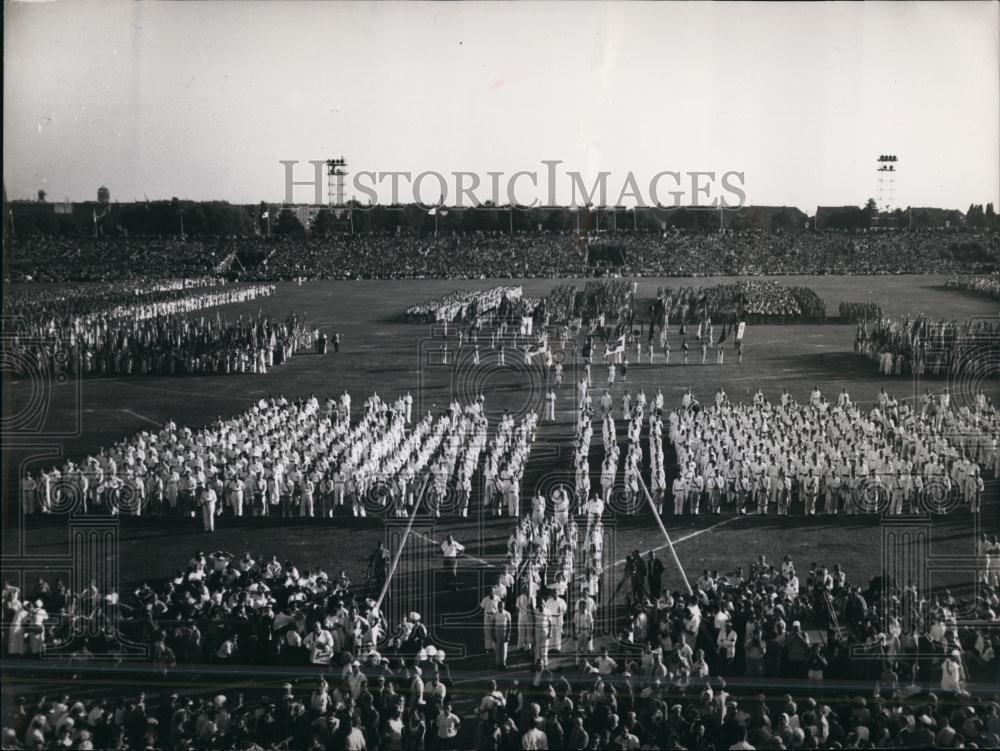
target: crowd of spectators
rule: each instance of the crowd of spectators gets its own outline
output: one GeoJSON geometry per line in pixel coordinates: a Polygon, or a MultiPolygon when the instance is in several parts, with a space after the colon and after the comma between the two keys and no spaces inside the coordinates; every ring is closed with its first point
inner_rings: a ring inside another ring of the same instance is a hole
{"type": "MultiPolygon", "coordinates": [[[[591,619],[574,617],[564,640],[546,629],[518,629],[518,645],[534,655],[538,640],[581,658],[540,659],[534,681],[483,679],[458,687],[444,651],[435,645],[419,613],[413,612],[391,633],[377,601],[359,592],[343,574],[331,575],[321,569],[299,570],[291,560],[218,550],[206,555],[199,550],[161,588],[143,584],[124,596],[91,588],[78,594],[40,579],[26,597],[9,583],[2,592],[5,626],[17,619],[24,599],[35,599],[36,607],[66,614],[60,623],[110,612],[86,648],[114,650],[116,633],[152,643],[152,671],[169,676],[178,666],[313,665],[313,675],[273,690],[254,688],[224,694],[194,685],[180,693],[115,692],[111,697],[90,698],[63,691],[23,695],[5,704],[4,749],[300,749],[342,751],[588,749],[994,748],[1000,746],[1000,711],[995,682],[996,654],[990,624],[998,622],[1000,575],[983,584],[970,599],[959,601],[946,591],[936,595],[881,578],[859,584],[839,564],[799,567],[790,555],[773,562],[762,554],[752,564],[727,572],[703,571],[687,593],[662,587],[662,571],[653,555],[630,554],[626,611],[617,636],[594,648],[591,619]],[[759,691],[774,682],[782,688],[767,695],[759,691]]],[[[512,553],[536,562],[543,538],[525,531],[560,528],[537,519],[521,521],[512,553]]],[[[545,587],[531,610],[546,622],[569,620],[555,591],[545,587]]],[[[514,588],[509,568],[486,599],[498,611],[509,596],[527,604],[531,590],[514,588]]]]}
{"type": "Polygon", "coordinates": [[[205,240],[168,236],[95,239],[85,239],[38,235],[13,239],[5,248],[5,280],[39,282],[86,281],[111,281],[128,279],[198,277],[215,274],[224,259],[246,243],[259,242],[254,238],[217,238],[205,240]]]}
{"type": "Polygon", "coordinates": [[[11,280],[108,280],[141,276],[198,276],[219,269],[257,279],[327,278],[332,279],[586,277],[590,250],[608,248],[625,259],[625,272],[633,276],[672,276],[806,274],[973,273],[996,271],[1000,240],[986,233],[936,230],[868,233],[735,231],[691,232],[671,230],[660,233],[593,233],[589,235],[549,232],[505,234],[477,232],[430,235],[373,233],[324,237],[250,237],[207,239],[144,237],[105,239],[73,239],[38,236],[17,239],[11,244],[7,274],[11,280]],[[979,247],[980,252],[968,255],[962,248],[979,247]]]}

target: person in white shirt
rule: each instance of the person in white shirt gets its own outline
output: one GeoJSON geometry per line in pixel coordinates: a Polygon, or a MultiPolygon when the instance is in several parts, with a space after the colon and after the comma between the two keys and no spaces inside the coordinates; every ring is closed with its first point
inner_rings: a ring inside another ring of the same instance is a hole
{"type": "Polygon", "coordinates": [[[495,624],[495,618],[501,601],[495,586],[483,598],[480,604],[483,610],[484,644],[486,653],[493,651],[494,646],[495,624]]]}
{"type": "Polygon", "coordinates": [[[210,486],[206,486],[202,491],[201,500],[202,511],[204,531],[214,532],[214,522],[216,513],[217,495],[214,489],[210,486]]]}
{"type": "Polygon", "coordinates": [[[566,602],[553,591],[550,595],[544,606],[544,610],[550,621],[550,633],[549,638],[551,651],[557,653],[561,653],[564,620],[567,608],[566,602]]]}
{"type": "Polygon", "coordinates": [[[497,668],[505,671],[508,654],[508,648],[511,631],[511,614],[505,609],[503,599],[497,601],[497,611],[494,616],[494,644],[497,668]]]}
{"type": "Polygon", "coordinates": [[[444,542],[440,546],[444,555],[445,569],[449,572],[452,582],[452,588],[457,591],[458,579],[457,575],[458,561],[458,556],[464,552],[465,547],[456,541],[450,533],[444,542]]]}
{"type": "Polygon", "coordinates": [[[953,650],[946,658],[942,664],[942,668],[941,689],[952,694],[959,694],[964,692],[964,671],[960,659],[960,654],[957,650],[953,650]]]}

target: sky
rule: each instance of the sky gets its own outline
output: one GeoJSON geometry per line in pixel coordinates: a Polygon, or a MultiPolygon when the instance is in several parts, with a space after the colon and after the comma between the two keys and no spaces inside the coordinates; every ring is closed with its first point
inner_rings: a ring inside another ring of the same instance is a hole
{"type": "MultiPolygon", "coordinates": [[[[651,176],[661,172],[715,172],[713,196],[724,172],[739,172],[746,203],[761,205],[858,205],[877,194],[876,158],[889,153],[899,156],[891,205],[959,208],[1000,199],[1000,4],[995,2],[857,3],[504,3],[146,2],[59,0],[55,2],[7,2],[4,7],[4,184],[9,198],[32,198],[43,188],[51,201],[95,199],[98,185],[107,185],[113,200],[221,199],[233,202],[282,201],[286,195],[284,160],[299,160],[294,179],[312,179],[309,161],[344,155],[352,181],[359,171],[471,172],[481,177],[480,199],[491,198],[487,171],[503,172],[502,186],[516,171],[542,172],[537,192],[522,178],[517,200],[550,198],[543,160],[562,160],[558,171],[577,170],[588,187],[601,171],[608,172],[608,203],[615,203],[631,172],[648,204],[651,176]]],[[[552,194],[560,204],[571,201],[571,181],[558,176],[552,194]]],[[[312,202],[312,189],[294,188],[293,200],[312,202]]],[[[447,177],[445,203],[454,203],[454,177],[447,177]]],[[[433,179],[424,181],[420,196],[440,191],[433,179]]],[[[382,181],[375,197],[389,201],[388,182],[382,181]]]]}

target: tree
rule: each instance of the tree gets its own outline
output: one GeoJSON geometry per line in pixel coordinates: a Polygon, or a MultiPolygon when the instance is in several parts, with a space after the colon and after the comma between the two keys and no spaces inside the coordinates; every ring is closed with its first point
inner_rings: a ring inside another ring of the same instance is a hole
{"type": "Polygon", "coordinates": [[[563,232],[570,226],[570,212],[562,208],[555,208],[550,211],[543,224],[544,229],[553,232],[563,232]]]}
{"type": "Polygon", "coordinates": [[[37,193],[37,199],[40,204],[46,202],[46,198],[47,194],[44,189],[40,189],[37,193]]]}
{"type": "Polygon", "coordinates": [[[986,223],[986,218],[983,206],[980,204],[971,204],[966,214],[966,222],[967,226],[976,228],[984,226],[986,223]]]}
{"type": "Polygon", "coordinates": [[[324,237],[334,233],[336,222],[336,218],[330,209],[324,208],[319,211],[315,219],[311,229],[311,235],[318,237],[324,237]]]}
{"type": "Polygon", "coordinates": [[[49,211],[40,211],[36,219],[36,224],[38,231],[42,234],[51,236],[58,234],[59,230],[58,222],[53,212],[49,211]]]}
{"type": "Polygon", "coordinates": [[[877,219],[879,213],[877,204],[874,198],[869,198],[861,212],[862,216],[862,227],[869,227],[873,225],[877,219]]]}
{"type": "Polygon", "coordinates": [[[304,226],[295,213],[290,208],[283,208],[279,214],[274,230],[274,234],[279,235],[295,237],[304,237],[306,233],[304,226]]]}

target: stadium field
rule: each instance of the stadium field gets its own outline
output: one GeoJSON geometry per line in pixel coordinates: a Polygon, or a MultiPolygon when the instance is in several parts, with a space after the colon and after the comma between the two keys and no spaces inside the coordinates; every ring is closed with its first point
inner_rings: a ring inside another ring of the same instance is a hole
{"type": "MultiPolygon", "coordinates": [[[[358,405],[372,390],[389,397],[411,391],[416,414],[444,409],[450,400],[485,393],[489,414],[542,407],[538,378],[509,356],[506,368],[484,355],[481,367],[473,368],[468,358],[441,362],[440,335],[428,325],[406,322],[405,308],[454,289],[492,286],[495,281],[413,280],[281,283],[276,294],[260,303],[224,307],[225,317],[264,310],[279,316],[297,310],[327,333],[341,332],[340,353],[302,353],[264,375],[121,378],[95,378],[51,389],[48,418],[52,424],[81,428],[62,445],[67,456],[82,456],[138,430],[154,430],[167,419],[192,426],[240,412],[265,395],[333,397],[349,389],[358,405]]],[[[616,409],[624,389],[664,392],[667,409],[674,408],[687,387],[705,404],[721,386],[733,400],[748,400],[758,387],[775,399],[784,386],[800,401],[817,385],[831,400],[845,386],[856,402],[871,402],[883,386],[902,400],[949,385],[959,403],[981,387],[995,402],[1000,396],[1000,380],[960,382],[943,377],[923,379],[878,377],[873,363],[853,352],[854,327],[833,322],[815,325],[761,325],[748,327],[744,363],[737,364],[730,349],[725,365],[702,364],[696,351],[683,366],[676,348],[671,364],[632,365],[627,383],[614,386],[616,409]]],[[[291,556],[300,567],[332,567],[331,560],[343,561],[351,580],[364,582],[367,556],[388,533],[381,518],[354,519],[342,516],[331,520],[244,520],[237,526],[224,516],[211,537],[200,532],[200,522],[153,518],[120,521],[119,581],[126,586],[182,567],[195,549],[291,556]]],[[[763,554],[775,562],[788,553],[803,570],[811,562],[843,565],[854,582],[865,583],[883,570],[885,524],[873,516],[760,519],[727,514],[694,520],[664,518],[682,565],[693,580],[706,568],[729,572],[763,554]]],[[[470,519],[418,519],[395,583],[401,586],[423,565],[439,565],[435,543],[451,532],[468,547],[458,594],[429,598],[427,616],[444,629],[439,635],[461,651],[474,655],[482,640],[476,608],[487,578],[502,566],[510,522],[482,517],[474,499],[470,519]]],[[[776,277],[777,281],[813,287],[833,312],[841,301],[874,300],[890,315],[924,312],[939,317],[994,316],[997,306],[986,298],[945,289],[943,277],[926,276],[826,277],[776,277]]],[[[525,478],[522,499],[528,499],[535,488],[574,480],[570,450],[576,397],[572,365],[567,361],[565,381],[558,396],[556,423],[542,423],[525,478]]],[[[918,522],[931,530],[930,556],[972,557],[975,531],[1000,528],[997,481],[988,479],[986,511],[976,523],[966,509],[918,522]]],[[[667,564],[667,586],[682,586],[660,531],[646,509],[636,517],[617,517],[612,527],[606,579],[613,590],[623,572],[622,559],[632,550],[656,549],[667,564]]],[[[5,523],[5,545],[18,544],[13,535],[22,535],[25,553],[43,559],[58,555],[67,543],[65,518],[34,516],[25,529],[5,523]]],[[[646,279],[639,280],[636,310],[644,312],[659,286],[714,284],[722,279],[646,279]]],[[[969,571],[952,565],[932,572],[932,586],[968,594],[973,584],[969,571]]],[[[47,467],[44,447],[15,450],[17,461],[5,467],[7,489],[17,469],[47,467]]],[[[23,380],[7,386],[7,408],[16,410],[32,397],[32,384],[23,380]]],[[[523,285],[525,295],[543,296],[560,281],[532,279],[499,282],[523,285]]],[[[594,365],[595,388],[603,387],[604,367],[594,365]]],[[[443,585],[432,576],[429,587],[443,585]]]]}

